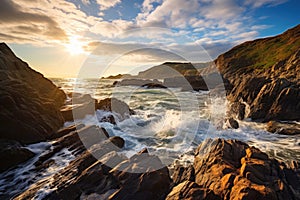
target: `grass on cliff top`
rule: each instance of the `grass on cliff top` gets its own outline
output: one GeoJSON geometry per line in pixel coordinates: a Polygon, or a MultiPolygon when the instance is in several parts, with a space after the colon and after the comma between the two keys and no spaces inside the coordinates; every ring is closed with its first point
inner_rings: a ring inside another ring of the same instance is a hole
{"type": "Polygon", "coordinates": [[[280,61],[286,60],[291,56],[298,50],[300,49],[300,31],[295,31],[291,33],[287,32],[278,36],[270,38],[261,39],[249,42],[244,43],[238,46],[232,50],[231,55],[232,63],[231,63],[234,68],[246,67],[258,70],[263,70],[273,66],[275,64],[280,61]]]}

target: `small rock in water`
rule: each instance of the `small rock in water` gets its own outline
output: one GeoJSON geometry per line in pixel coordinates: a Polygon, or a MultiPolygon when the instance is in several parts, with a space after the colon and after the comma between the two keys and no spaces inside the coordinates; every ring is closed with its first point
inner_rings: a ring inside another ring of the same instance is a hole
{"type": "Polygon", "coordinates": [[[239,124],[235,119],[231,118],[230,118],[225,121],[228,123],[226,123],[228,126],[228,128],[237,129],[239,128],[239,124]]]}

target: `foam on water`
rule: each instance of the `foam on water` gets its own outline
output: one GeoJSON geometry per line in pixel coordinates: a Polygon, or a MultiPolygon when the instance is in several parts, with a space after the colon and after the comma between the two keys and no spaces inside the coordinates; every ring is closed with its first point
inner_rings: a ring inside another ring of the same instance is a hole
{"type": "MultiPolygon", "coordinates": [[[[132,87],[128,86],[124,87],[112,88],[113,80],[106,80],[102,83],[97,80],[88,80],[76,81],[72,79],[55,79],[55,83],[66,91],[70,92],[74,91],[74,85],[80,83],[76,88],[75,92],[87,93],[91,94],[94,98],[101,99],[108,97],[115,97],[126,102],[137,113],[129,118],[124,120],[116,113],[112,113],[105,111],[97,110],[95,115],[87,115],[84,119],[74,122],[89,125],[97,125],[105,128],[111,136],[115,135],[120,136],[125,139],[125,146],[122,154],[130,157],[143,148],[148,148],[148,151],[152,154],[158,155],[165,164],[169,165],[174,162],[178,162],[186,165],[193,162],[193,151],[201,142],[207,138],[214,138],[237,139],[257,147],[271,156],[284,161],[292,159],[300,161],[300,140],[298,136],[288,136],[273,134],[266,131],[264,124],[252,122],[248,119],[239,122],[240,128],[235,130],[229,129],[223,129],[224,118],[226,110],[227,102],[222,98],[214,98],[210,97],[208,92],[182,92],[177,88],[172,88],[167,90],[161,89],[149,89],[132,87]],[[113,115],[118,125],[114,125],[107,122],[98,122],[101,118],[109,115],[113,115]]],[[[34,164],[40,156],[51,150],[52,144],[47,142],[30,145],[27,148],[37,154],[34,158],[16,168],[0,174],[0,197],[5,198],[9,190],[9,196],[13,196],[26,189],[29,185],[46,179],[51,180],[51,177],[60,170],[67,166],[70,161],[75,157],[66,148],[51,158],[55,161],[53,165],[44,171],[38,172],[34,171],[34,164]]],[[[47,185],[36,194],[36,199],[41,199],[47,195],[51,191],[47,185]]],[[[66,122],[65,127],[74,123],[66,122]]]]}
{"type": "MultiPolygon", "coordinates": [[[[284,160],[295,159],[300,161],[299,149],[299,138],[296,136],[285,136],[268,133],[265,129],[264,124],[252,122],[249,120],[239,121],[240,128],[236,130],[224,129],[224,120],[227,104],[226,98],[221,96],[217,97],[211,97],[209,92],[203,91],[199,92],[191,91],[182,92],[179,88],[159,89],[149,89],[127,86],[114,88],[108,87],[109,88],[101,87],[96,94],[106,94],[104,97],[93,94],[90,86],[86,88],[85,93],[89,93],[96,98],[101,99],[112,96],[124,101],[138,113],[123,121],[119,118],[117,114],[113,113],[117,122],[117,127],[106,122],[99,122],[97,119],[112,113],[97,111],[95,116],[88,116],[81,121],[88,125],[94,124],[105,127],[111,135],[118,135],[124,138],[126,142],[125,151],[126,155],[131,155],[145,147],[152,153],[159,155],[162,160],[168,160],[168,157],[172,157],[182,155],[194,148],[202,141],[207,138],[215,138],[219,137],[229,139],[236,139],[244,141],[259,148],[274,157],[284,160]]],[[[105,80],[105,85],[109,85],[109,80],[105,80]]],[[[81,83],[80,90],[84,87],[84,83],[81,83]]],[[[94,83],[89,80],[89,84],[94,83]]]]}
{"type": "MultiPolygon", "coordinates": [[[[48,153],[52,148],[52,143],[46,142],[42,142],[36,144],[28,145],[27,148],[36,154],[33,158],[26,162],[10,170],[4,172],[0,174],[0,199],[6,199],[17,195],[21,192],[25,190],[30,184],[37,183],[50,178],[60,170],[67,166],[71,160],[72,161],[75,158],[72,153],[68,149],[63,149],[50,158],[52,160],[53,164],[49,167],[42,170],[36,170],[36,166],[34,164],[39,158],[41,156],[48,153]]],[[[40,199],[48,193],[50,192],[48,187],[41,189],[38,193],[35,199],[40,199]]]]}

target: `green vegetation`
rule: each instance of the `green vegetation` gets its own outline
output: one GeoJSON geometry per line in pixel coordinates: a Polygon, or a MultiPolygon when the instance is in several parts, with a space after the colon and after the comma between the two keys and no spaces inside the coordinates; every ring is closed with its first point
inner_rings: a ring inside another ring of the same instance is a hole
{"type": "Polygon", "coordinates": [[[228,66],[238,69],[245,67],[261,71],[273,66],[275,64],[280,61],[284,61],[294,54],[300,47],[300,25],[278,36],[269,38],[255,40],[250,42],[246,42],[233,48],[233,49],[228,52],[224,54],[224,56],[229,64],[228,66]]]}

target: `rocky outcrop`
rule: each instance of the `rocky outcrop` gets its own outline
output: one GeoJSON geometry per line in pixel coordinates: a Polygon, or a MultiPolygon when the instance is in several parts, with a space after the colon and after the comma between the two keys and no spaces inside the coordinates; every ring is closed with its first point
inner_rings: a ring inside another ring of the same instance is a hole
{"type": "Polygon", "coordinates": [[[229,51],[219,56],[215,61],[218,68],[223,75],[233,86],[228,95],[228,99],[233,102],[246,102],[250,107],[249,117],[255,120],[267,121],[272,120],[299,120],[300,118],[300,68],[300,24],[282,34],[274,37],[260,39],[244,43],[233,48],[229,51]]]}
{"type": "MultiPolygon", "coordinates": [[[[299,199],[300,189],[300,179],[299,168],[287,168],[286,165],[268,157],[268,155],[253,147],[251,147],[244,143],[234,140],[215,139],[215,140],[208,139],[199,146],[195,153],[195,157],[194,164],[192,165],[195,175],[191,178],[189,173],[181,172],[183,177],[176,176],[176,180],[184,180],[176,186],[168,196],[169,199],[178,199],[182,198],[196,199],[202,196],[200,199],[285,199],[299,199]],[[208,197],[203,197],[204,193],[208,197]]],[[[190,167],[185,169],[191,171],[190,167]]]]}
{"type": "Polygon", "coordinates": [[[38,170],[49,167],[52,156],[63,148],[67,148],[73,151],[77,157],[65,168],[50,178],[41,180],[33,184],[26,190],[13,199],[29,199],[37,197],[39,189],[47,187],[49,192],[42,199],[113,199],[153,199],[163,199],[167,194],[169,190],[171,182],[168,170],[161,162],[158,157],[150,155],[145,149],[129,159],[117,153],[124,145],[124,140],[116,136],[107,139],[107,135],[103,132],[103,137],[99,137],[99,128],[94,126],[86,127],[77,127],[77,131],[72,131],[74,127],[69,128],[70,132],[56,141],[53,150],[38,160],[36,164],[38,170]],[[89,140],[93,145],[87,146],[85,140],[89,140]],[[83,143],[89,150],[85,150],[83,143]]]}
{"type": "Polygon", "coordinates": [[[15,141],[11,140],[0,140],[0,161],[1,159],[0,168],[0,172],[2,172],[10,168],[11,167],[13,167],[26,161],[33,157],[35,154],[29,150],[23,147],[22,146],[21,144],[15,141]]]}
{"type": "Polygon", "coordinates": [[[55,133],[63,124],[64,121],[59,110],[64,103],[66,97],[63,91],[58,88],[49,80],[39,73],[30,68],[28,64],[16,57],[6,44],[2,43],[0,45],[0,105],[1,109],[0,118],[1,125],[0,130],[0,138],[3,139],[16,140],[24,144],[37,142],[45,140],[55,133]]]}

